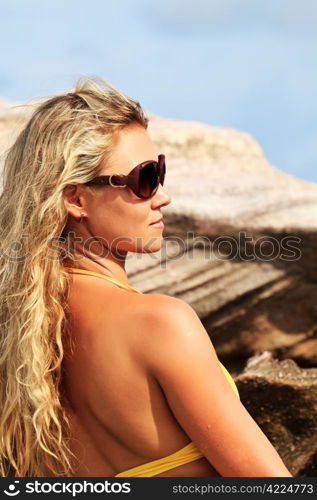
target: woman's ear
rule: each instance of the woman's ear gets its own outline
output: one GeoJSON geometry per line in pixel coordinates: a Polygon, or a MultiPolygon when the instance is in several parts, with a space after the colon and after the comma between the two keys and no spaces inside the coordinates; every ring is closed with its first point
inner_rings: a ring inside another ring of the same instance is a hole
{"type": "Polygon", "coordinates": [[[68,213],[70,215],[77,219],[83,214],[83,208],[81,194],[81,190],[82,192],[81,186],[77,185],[69,185],[64,188],[63,193],[63,197],[66,210],[68,213]]]}

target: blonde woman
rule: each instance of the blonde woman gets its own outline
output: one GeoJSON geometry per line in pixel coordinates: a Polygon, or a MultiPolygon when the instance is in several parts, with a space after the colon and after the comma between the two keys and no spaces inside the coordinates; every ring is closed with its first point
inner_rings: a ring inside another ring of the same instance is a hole
{"type": "Polygon", "coordinates": [[[156,252],[161,248],[163,235],[162,209],[172,201],[165,185],[165,151],[158,151],[147,133],[147,119],[140,105],[106,82],[88,79],[78,83],[74,91],[51,98],[39,106],[7,154],[3,175],[3,190],[0,200],[1,253],[0,291],[1,295],[0,390],[0,476],[131,476],[291,476],[279,455],[241,403],[237,389],[227,370],[219,361],[208,335],[193,309],[182,300],[159,294],[144,294],[129,285],[125,265],[127,252],[156,252]]]}

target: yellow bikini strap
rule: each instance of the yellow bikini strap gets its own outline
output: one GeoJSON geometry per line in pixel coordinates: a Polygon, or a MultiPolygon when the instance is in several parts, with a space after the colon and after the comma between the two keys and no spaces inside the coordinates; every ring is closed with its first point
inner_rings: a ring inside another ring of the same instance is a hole
{"type": "Polygon", "coordinates": [[[78,268],[68,267],[64,267],[64,269],[68,272],[76,274],[83,274],[90,275],[102,278],[112,282],[117,285],[125,289],[130,290],[134,292],[139,293],[141,294],[142,292],[134,288],[124,284],[120,282],[115,279],[97,272],[78,268]]]}

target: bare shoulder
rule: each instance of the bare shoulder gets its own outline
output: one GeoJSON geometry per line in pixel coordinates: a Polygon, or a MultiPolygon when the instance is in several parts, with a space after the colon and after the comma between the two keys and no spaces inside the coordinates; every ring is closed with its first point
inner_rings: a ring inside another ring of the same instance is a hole
{"type": "Polygon", "coordinates": [[[233,390],[223,372],[216,353],[210,338],[194,309],[184,301],[170,297],[154,295],[147,298],[146,303],[153,306],[149,309],[146,305],[142,333],[142,344],[140,348],[147,371],[157,380],[176,419],[188,435],[222,476],[290,476],[289,472],[276,451],[265,435],[247,411],[233,390]]]}
{"type": "Polygon", "coordinates": [[[199,319],[193,308],[183,300],[175,297],[161,294],[146,294],[142,296],[142,301],[144,316],[145,319],[149,321],[155,321],[155,324],[162,325],[166,322],[177,321],[181,321],[185,319],[189,319],[190,317],[199,319]]]}
{"type": "Polygon", "coordinates": [[[151,321],[155,320],[155,322],[162,325],[165,321],[182,320],[186,316],[197,316],[193,308],[183,300],[175,297],[161,294],[147,294],[143,295],[144,315],[145,319],[151,321]]]}
{"type": "Polygon", "coordinates": [[[184,332],[183,326],[188,326],[188,322],[198,325],[200,321],[194,309],[187,303],[181,299],[163,294],[145,294],[140,297],[137,318],[145,328],[151,327],[151,337],[156,334],[160,335],[161,339],[165,331],[167,337],[174,334],[184,332]]]}
{"type": "Polygon", "coordinates": [[[176,370],[178,361],[182,358],[185,348],[192,354],[192,359],[198,363],[203,354],[209,361],[213,360],[218,366],[219,362],[210,338],[194,309],[187,303],[181,299],[170,296],[158,294],[144,295],[139,308],[136,319],[138,334],[138,342],[140,342],[140,354],[142,354],[142,361],[149,371],[157,376],[160,374],[163,378],[164,370],[164,366],[168,356],[171,356],[176,370]]]}

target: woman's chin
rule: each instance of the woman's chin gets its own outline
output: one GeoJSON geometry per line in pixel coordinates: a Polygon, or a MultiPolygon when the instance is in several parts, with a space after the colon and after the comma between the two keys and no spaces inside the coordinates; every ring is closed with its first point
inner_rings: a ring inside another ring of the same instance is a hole
{"type": "Polygon", "coordinates": [[[137,245],[133,251],[136,253],[153,253],[158,251],[161,250],[162,246],[163,239],[161,235],[160,237],[154,237],[148,240],[148,241],[144,240],[143,244],[137,245]]]}

